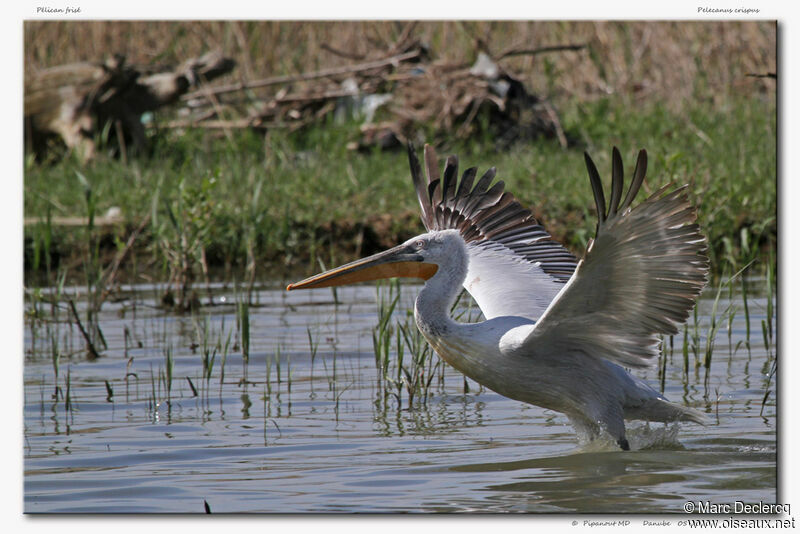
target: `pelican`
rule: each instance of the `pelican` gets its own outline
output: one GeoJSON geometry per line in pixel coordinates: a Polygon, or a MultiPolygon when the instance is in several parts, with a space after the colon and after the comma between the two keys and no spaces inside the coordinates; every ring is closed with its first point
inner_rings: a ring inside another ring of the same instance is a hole
{"type": "Polygon", "coordinates": [[[426,144],[423,154],[427,181],[423,181],[422,168],[412,144],[408,148],[411,175],[421,208],[421,218],[427,232],[385,251],[288,285],[287,290],[327,287],[394,277],[420,278],[425,282],[414,303],[415,324],[440,358],[465,375],[503,396],[565,414],[575,429],[591,439],[608,433],[624,451],[629,449],[624,420],[708,422],[700,411],[671,402],[626,368],[646,368],[657,360],[660,335],[675,334],[690,312],[707,279],[706,240],[696,222],[696,210],[687,197],[687,185],[675,189],[670,183],[636,205],[632,205],[643,183],[647,165],[646,150],[639,151],[633,177],[623,200],[623,165],[619,149],[613,147],[611,191],[608,205],[598,170],[588,154],[584,154],[598,217],[594,239],[590,240],[583,258],[579,260],[551,236],[499,181],[491,185],[497,170],[492,166],[473,186],[477,170],[469,167],[458,181],[458,158],[448,157],[442,176],[435,150],[426,144]],[[480,323],[458,323],[448,313],[463,287],[470,293],[486,318],[480,323]]]}

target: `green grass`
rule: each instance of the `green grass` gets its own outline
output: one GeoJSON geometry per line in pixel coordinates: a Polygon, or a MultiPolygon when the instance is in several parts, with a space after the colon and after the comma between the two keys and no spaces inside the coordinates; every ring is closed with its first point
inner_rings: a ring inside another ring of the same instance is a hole
{"type": "MultiPolygon", "coordinates": [[[[135,265],[139,273],[126,273],[128,280],[142,273],[155,280],[169,279],[172,269],[168,250],[158,244],[195,231],[198,244],[188,256],[195,282],[202,276],[202,257],[212,271],[212,278],[298,278],[316,271],[320,260],[330,266],[376,250],[422,231],[405,151],[359,153],[346,150],[347,142],[357,137],[357,125],[326,123],[302,133],[287,134],[275,131],[265,138],[251,131],[234,132],[233,141],[199,131],[159,132],[150,137],[151,150],[125,163],[105,155],[83,167],[70,157],[42,165],[28,160],[25,171],[25,217],[41,217],[43,222],[25,227],[26,284],[54,284],[52,278],[66,271],[70,279],[79,281],[84,269],[82,262],[98,244],[107,255],[118,249],[138,222],[151,213],[155,216],[142,234],[126,266],[135,265]],[[50,217],[86,216],[86,187],[91,189],[95,218],[112,206],[120,207],[128,223],[88,237],[85,228],[49,224],[50,217]]],[[[561,106],[562,126],[582,143],[580,147],[564,149],[550,139],[514,145],[509,151],[498,153],[491,138],[478,139],[461,146],[444,146],[439,154],[458,153],[462,168],[475,165],[480,172],[495,164],[499,178],[562,241],[580,256],[595,228],[594,205],[583,162],[582,149],[589,151],[605,179],[610,180],[610,147],[619,145],[630,176],[637,150],[646,147],[650,158],[645,193],[667,182],[690,183],[690,195],[699,208],[699,222],[709,239],[713,271],[718,274],[728,265],[734,271],[753,259],[763,266],[776,249],[776,117],[774,100],[758,95],[731,101],[719,108],[703,103],[688,104],[680,114],[655,103],[640,107],[617,97],[561,106]]]]}

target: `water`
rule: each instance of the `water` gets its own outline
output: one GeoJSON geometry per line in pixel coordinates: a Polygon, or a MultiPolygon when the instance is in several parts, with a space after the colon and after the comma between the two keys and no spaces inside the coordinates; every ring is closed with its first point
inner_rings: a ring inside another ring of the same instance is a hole
{"type": "MultiPolygon", "coordinates": [[[[748,351],[741,299],[732,303],[738,307],[729,344],[725,317],[718,330],[707,387],[703,368],[694,369],[694,352],[689,351],[689,377],[684,377],[682,335],[675,337],[673,352],[666,357],[665,394],[672,400],[695,406],[712,417],[712,426],[627,423],[632,452],[623,452],[604,442],[581,445],[563,415],[506,399],[440,365],[429,370],[434,376],[426,403],[409,406],[407,395],[384,394],[378,379],[371,335],[376,319],[376,290],[372,287],[339,288],[337,306],[329,289],[287,293],[279,289],[262,289],[250,311],[250,351],[245,380],[233,292],[217,287],[215,305],[194,316],[168,314],[154,307],[152,288],[137,287],[104,305],[99,323],[108,347],[99,359],[88,361],[78,328],[66,322],[66,306],[58,310],[60,322],[26,321],[24,384],[24,509],[26,513],[203,512],[205,501],[213,512],[592,512],[681,513],[684,501],[776,503],[776,429],[775,378],[769,379],[775,350],[764,346],[761,323],[766,317],[766,299],[750,298],[751,345],[748,351]],[[207,323],[210,345],[229,346],[221,384],[222,349],[216,353],[210,381],[203,380],[202,333],[207,323]],[[62,355],[57,385],[51,356],[53,339],[62,355]],[[173,359],[171,390],[167,401],[167,352],[173,359]],[[70,407],[66,406],[68,372],[70,407]]],[[[714,295],[707,292],[699,306],[700,359],[704,354],[714,295]]],[[[404,285],[396,316],[403,321],[417,289],[404,285]]],[[[652,385],[660,387],[657,368],[643,374],[652,385]]],[[[718,315],[729,305],[723,297],[718,304],[718,315]]]]}

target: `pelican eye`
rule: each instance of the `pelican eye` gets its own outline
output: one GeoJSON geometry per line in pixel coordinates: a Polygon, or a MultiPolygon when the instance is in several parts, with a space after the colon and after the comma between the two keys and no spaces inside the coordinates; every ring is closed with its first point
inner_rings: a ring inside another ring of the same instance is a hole
{"type": "Polygon", "coordinates": [[[417,240],[414,245],[416,249],[424,249],[426,245],[425,241],[423,240],[417,240]]]}

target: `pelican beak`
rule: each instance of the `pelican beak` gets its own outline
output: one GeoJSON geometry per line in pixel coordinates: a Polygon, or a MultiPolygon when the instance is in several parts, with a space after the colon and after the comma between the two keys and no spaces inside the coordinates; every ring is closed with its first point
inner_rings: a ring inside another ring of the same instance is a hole
{"type": "Polygon", "coordinates": [[[401,245],[388,250],[360,260],[355,261],[287,286],[287,291],[298,289],[318,288],[345,285],[359,282],[398,277],[420,278],[427,280],[437,272],[438,265],[424,262],[424,258],[420,255],[409,245],[401,245]]]}

